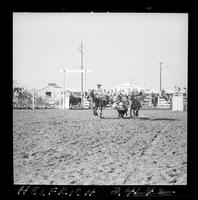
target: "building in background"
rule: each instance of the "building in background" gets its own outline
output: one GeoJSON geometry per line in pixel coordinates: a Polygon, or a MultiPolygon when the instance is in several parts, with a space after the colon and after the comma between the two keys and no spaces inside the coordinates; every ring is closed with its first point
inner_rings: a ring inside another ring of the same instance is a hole
{"type": "Polygon", "coordinates": [[[39,90],[37,90],[37,95],[42,98],[45,102],[49,104],[53,107],[57,108],[61,106],[61,102],[63,101],[62,98],[63,90],[62,92],[62,87],[59,86],[55,83],[48,83],[48,86],[45,87],[39,90]]]}
{"type": "Polygon", "coordinates": [[[59,86],[55,83],[48,83],[48,86],[45,87],[39,90],[37,90],[38,95],[41,96],[49,98],[57,98],[58,94],[59,96],[62,91],[62,87],[59,86]]]}
{"type": "Polygon", "coordinates": [[[133,83],[125,83],[121,84],[111,89],[119,91],[121,90],[127,92],[130,90],[134,90],[133,89],[140,91],[145,89],[143,88],[142,88],[133,83]]]}

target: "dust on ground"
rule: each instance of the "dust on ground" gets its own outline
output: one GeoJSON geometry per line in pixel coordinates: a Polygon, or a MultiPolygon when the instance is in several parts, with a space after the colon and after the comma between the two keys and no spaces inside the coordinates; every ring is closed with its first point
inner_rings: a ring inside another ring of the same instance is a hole
{"type": "Polygon", "coordinates": [[[123,119],[118,118],[118,113],[114,110],[104,110],[103,115],[103,119],[93,115],[91,110],[52,110],[13,110],[13,146],[14,184],[81,185],[176,185],[187,185],[187,113],[168,110],[140,110],[140,119],[131,119],[127,117],[123,119]]]}

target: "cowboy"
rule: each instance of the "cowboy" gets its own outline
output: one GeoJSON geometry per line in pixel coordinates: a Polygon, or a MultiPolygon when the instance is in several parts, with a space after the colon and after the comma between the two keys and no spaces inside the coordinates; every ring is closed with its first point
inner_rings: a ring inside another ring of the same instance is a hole
{"type": "Polygon", "coordinates": [[[94,92],[96,96],[101,97],[102,97],[103,93],[103,89],[101,88],[102,84],[98,83],[97,86],[97,88],[94,92]]]}

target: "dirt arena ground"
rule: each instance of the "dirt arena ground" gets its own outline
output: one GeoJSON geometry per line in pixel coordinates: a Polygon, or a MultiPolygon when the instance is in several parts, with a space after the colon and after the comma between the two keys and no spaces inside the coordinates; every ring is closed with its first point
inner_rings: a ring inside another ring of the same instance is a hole
{"type": "Polygon", "coordinates": [[[167,185],[183,185],[187,184],[187,113],[168,110],[140,110],[140,119],[119,119],[116,110],[104,110],[104,120],[98,117],[93,115],[91,110],[55,110],[13,110],[13,146],[14,184],[83,185],[167,185]]]}

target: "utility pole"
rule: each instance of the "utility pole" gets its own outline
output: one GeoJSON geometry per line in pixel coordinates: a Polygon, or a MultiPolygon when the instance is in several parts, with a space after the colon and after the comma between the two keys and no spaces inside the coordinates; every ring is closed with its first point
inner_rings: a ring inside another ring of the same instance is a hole
{"type": "Polygon", "coordinates": [[[162,86],[162,62],[158,63],[160,64],[160,92],[161,94],[162,86]]]}
{"type": "Polygon", "coordinates": [[[65,109],[65,70],[63,70],[63,109],[65,109]]]}
{"type": "Polygon", "coordinates": [[[65,70],[63,70],[63,107],[64,105],[63,109],[65,109],[65,70]]]}
{"type": "Polygon", "coordinates": [[[34,99],[35,101],[34,93],[34,89],[33,89],[32,102],[32,107],[33,111],[35,108],[34,99]]]}
{"type": "MultiPolygon", "coordinates": [[[[81,55],[81,70],[83,70],[83,45],[82,40],[81,43],[80,49],[81,55]]],[[[81,73],[81,89],[82,101],[83,99],[83,71],[81,73]]]]}
{"type": "Polygon", "coordinates": [[[86,65],[84,69],[85,70],[84,77],[84,99],[86,95],[86,74],[87,70],[86,69],[86,65]]]}

